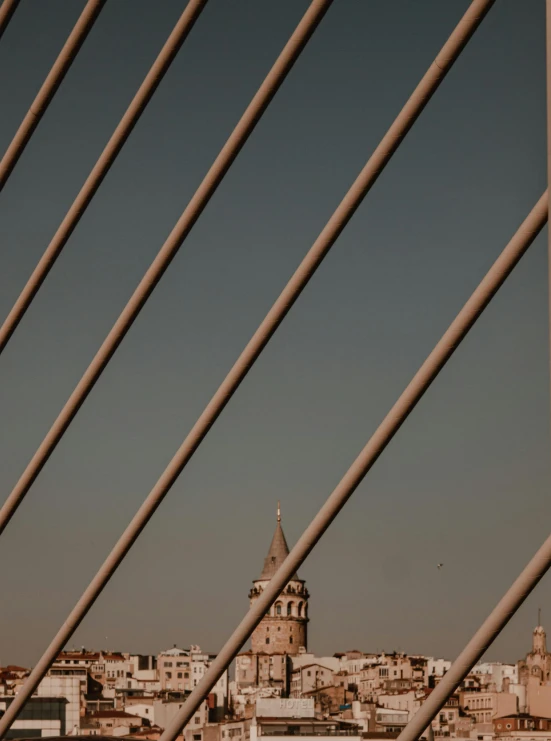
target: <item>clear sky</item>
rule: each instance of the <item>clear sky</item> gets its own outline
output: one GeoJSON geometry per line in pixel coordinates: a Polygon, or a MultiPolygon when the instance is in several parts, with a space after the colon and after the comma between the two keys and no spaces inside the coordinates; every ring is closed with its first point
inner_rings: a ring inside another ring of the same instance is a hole
{"type": "MultiPolygon", "coordinates": [[[[147,653],[192,642],[216,651],[248,608],[247,591],[259,572],[274,529],[279,498],[288,542],[293,544],[546,187],[544,1],[499,0],[256,365],[70,644],[147,653]]],[[[0,541],[0,664],[36,661],[417,83],[469,4],[464,0],[336,0],[318,30],[72,426],[0,541]]],[[[311,592],[310,649],[318,651],[398,649],[453,658],[549,532],[549,397],[546,231],[537,241],[300,571],[311,592]]],[[[8,494],[308,5],[304,0],[211,0],[0,362],[0,490],[8,494]]],[[[5,317],[186,3],[181,0],[109,0],[0,198],[0,314],[5,317]]],[[[23,0],[0,44],[0,149],[5,149],[85,3],[23,0]]],[[[546,578],[488,655],[513,661],[526,652],[539,607],[551,632],[550,580],[546,578]]]]}

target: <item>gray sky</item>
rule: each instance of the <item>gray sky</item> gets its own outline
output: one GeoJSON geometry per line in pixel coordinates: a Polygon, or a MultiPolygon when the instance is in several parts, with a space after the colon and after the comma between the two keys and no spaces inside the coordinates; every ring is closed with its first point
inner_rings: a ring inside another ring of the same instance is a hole
{"type": "MultiPolygon", "coordinates": [[[[276,500],[281,498],[285,533],[292,545],[545,188],[544,1],[499,0],[464,53],[80,629],[73,644],[141,652],[194,643],[217,651],[247,608],[249,582],[258,575],[275,526],[276,500]]],[[[36,660],[143,499],[468,5],[465,0],[337,0],[0,541],[0,662],[32,663],[36,660]]],[[[453,657],[549,532],[549,405],[546,263],[546,234],[542,234],[301,570],[310,590],[310,647],[315,651],[398,649],[453,657]]],[[[3,499],[12,487],[308,5],[304,0],[211,0],[0,362],[0,483],[3,499]]],[[[0,315],[5,316],[185,5],[182,1],[110,0],[0,198],[0,315]]],[[[83,2],[23,0],[0,44],[0,149],[4,150],[82,8],[83,2]]],[[[539,606],[551,631],[551,600],[547,577],[489,653],[491,657],[514,661],[527,650],[539,606]]]]}

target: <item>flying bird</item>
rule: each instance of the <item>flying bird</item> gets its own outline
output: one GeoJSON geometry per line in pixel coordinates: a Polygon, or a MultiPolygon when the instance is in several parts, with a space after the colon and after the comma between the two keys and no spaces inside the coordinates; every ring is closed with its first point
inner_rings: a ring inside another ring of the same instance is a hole
{"type": "Polygon", "coordinates": [[[437,569],[440,570],[443,566],[445,564],[441,563],[438,563],[437,565],[437,569]]]}

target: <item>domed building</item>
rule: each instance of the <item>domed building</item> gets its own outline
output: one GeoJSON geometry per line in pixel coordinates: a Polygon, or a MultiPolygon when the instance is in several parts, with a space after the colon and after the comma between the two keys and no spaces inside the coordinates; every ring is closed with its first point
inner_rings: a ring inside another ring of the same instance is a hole
{"type": "MultiPolygon", "coordinates": [[[[295,573],[272,607],[252,634],[252,653],[295,655],[307,648],[308,600],[309,595],[304,582],[295,573]]],[[[249,596],[251,607],[262,593],[275,573],[289,554],[289,550],[281,523],[281,511],[278,503],[276,528],[260,577],[254,581],[249,596]]]]}

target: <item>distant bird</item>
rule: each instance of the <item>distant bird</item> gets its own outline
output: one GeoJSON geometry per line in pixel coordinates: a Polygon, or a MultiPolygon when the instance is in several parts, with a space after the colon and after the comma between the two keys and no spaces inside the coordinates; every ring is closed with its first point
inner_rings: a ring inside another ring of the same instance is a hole
{"type": "Polygon", "coordinates": [[[438,563],[437,565],[437,569],[440,570],[443,566],[445,564],[441,563],[438,563]]]}

